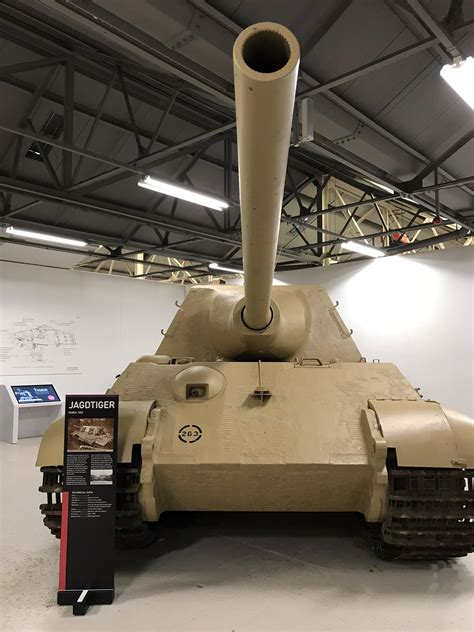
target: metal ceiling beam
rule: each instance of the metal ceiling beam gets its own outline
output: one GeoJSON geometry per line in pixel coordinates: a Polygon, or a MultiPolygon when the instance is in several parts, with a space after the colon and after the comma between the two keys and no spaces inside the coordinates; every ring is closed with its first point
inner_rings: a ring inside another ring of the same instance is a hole
{"type": "MultiPolygon", "coordinates": [[[[16,239],[0,236],[0,242],[4,243],[49,250],[87,257],[93,257],[93,260],[83,263],[91,266],[94,262],[117,260],[132,263],[137,263],[138,260],[127,255],[131,253],[121,254],[95,253],[85,252],[64,246],[59,246],[48,244],[35,243],[30,241],[16,239]]],[[[171,267],[166,264],[153,261],[147,261],[145,265],[164,268],[169,271],[173,271],[178,268],[171,267]]],[[[206,265],[204,262],[197,267],[202,267],[206,265]]],[[[82,266],[82,264],[75,264],[82,266]]]]}
{"type": "MultiPolygon", "coordinates": [[[[158,68],[174,75],[191,85],[198,88],[223,104],[232,107],[232,94],[226,94],[229,84],[216,75],[191,62],[175,51],[171,50],[150,35],[140,30],[111,12],[93,2],[78,0],[69,0],[65,2],[53,0],[42,0],[41,11],[54,20],[59,21],[64,18],[71,23],[81,32],[86,31],[88,35],[92,33],[107,45],[117,46],[127,56],[132,56],[141,63],[152,68],[158,68]]],[[[21,0],[22,10],[29,10],[33,17],[38,10],[37,2],[26,0],[21,0]]],[[[15,0],[16,5],[20,4],[19,0],[15,0]]]]}
{"type": "MultiPolygon", "coordinates": [[[[17,78],[7,77],[0,77],[0,81],[7,84],[16,89],[32,95],[37,91],[35,86],[17,78]]],[[[124,132],[132,132],[130,124],[103,112],[100,118],[100,122],[124,132]]],[[[76,112],[87,117],[95,119],[97,115],[97,111],[83,104],[76,101],[74,107],[76,112]]],[[[50,91],[44,91],[41,96],[41,99],[56,105],[63,105],[63,97],[50,91]]],[[[203,155],[202,160],[216,166],[223,168],[223,163],[210,156],[203,155]]],[[[151,140],[153,136],[151,131],[137,126],[138,133],[144,138],[151,140]]],[[[173,146],[173,142],[166,138],[159,136],[154,140],[158,143],[167,147],[173,146]]],[[[112,74],[108,86],[114,87],[110,82],[114,83],[112,74]]],[[[233,170],[236,174],[238,169],[234,166],[233,170]]],[[[87,142],[83,148],[87,150],[87,142]]]]}
{"type": "Polygon", "coordinates": [[[369,179],[373,179],[380,182],[385,185],[395,189],[399,187],[400,183],[395,182],[388,173],[369,162],[363,159],[315,131],[312,143],[333,157],[339,162],[359,174],[369,179]]]}
{"type": "MultiPolygon", "coordinates": [[[[359,235],[349,238],[353,241],[362,241],[374,239],[392,235],[393,234],[402,232],[404,233],[415,232],[419,230],[431,229],[433,227],[438,229],[443,227],[452,225],[454,223],[450,221],[443,221],[439,223],[433,223],[419,224],[408,227],[398,227],[388,230],[380,231],[364,235],[359,235]]],[[[330,240],[317,244],[320,246],[329,246],[341,244],[346,240],[337,235],[335,239],[330,240]]],[[[299,246],[294,248],[290,248],[289,250],[296,253],[305,251],[309,246],[299,246]]],[[[320,231],[317,227],[310,225],[314,229],[320,231]]],[[[469,229],[462,229],[465,230],[469,233],[469,229]]]]}
{"type": "MultiPolygon", "coordinates": [[[[352,211],[348,213],[348,215],[347,219],[342,228],[340,232],[342,238],[344,234],[347,229],[351,223],[355,219],[354,217],[359,207],[360,206],[356,206],[352,211]]],[[[332,245],[329,250],[327,254],[328,257],[330,257],[332,253],[335,246],[336,245],[332,245]]],[[[366,197],[366,193],[364,193],[359,201],[363,202],[365,195],[366,197]]],[[[340,200],[344,201],[341,196],[339,193],[340,200]]]]}
{"type": "MultiPolygon", "coordinates": [[[[381,135],[383,137],[425,164],[431,162],[428,158],[405,141],[375,121],[370,117],[352,104],[328,89],[324,94],[324,96],[347,112],[357,120],[381,135]]],[[[195,5],[199,4],[199,8],[207,15],[217,23],[227,30],[237,35],[244,29],[225,15],[225,14],[211,6],[206,0],[191,0],[195,5]]],[[[299,78],[311,87],[318,87],[322,82],[307,73],[304,69],[300,68],[299,78]]],[[[457,27],[456,31],[471,27],[473,23],[472,19],[457,27]]],[[[445,170],[440,170],[440,174],[449,179],[454,179],[452,175],[445,170]]]]}
{"type": "Polygon", "coordinates": [[[437,41],[437,38],[431,37],[415,43],[408,46],[395,52],[379,58],[362,66],[342,74],[329,81],[323,82],[316,86],[302,91],[297,94],[298,100],[325,92],[353,80],[397,62],[429,48],[437,41]]]}
{"type": "MultiPolygon", "coordinates": [[[[415,195],[437,188],[438,184],[428,187],[424,187],[418,191],[412,191],[409,187],[410,182],[406,183],[393,180],[383,171],[357,157],[353,153],[346,150],[325,138],[315,132],[314,135],[315,138],[314,143],[329,153],[337,156],[339,161],[360,174],[369,179],[375,179],[385,186],[401,192],[400,198],[405,194],[415,195]]],[[[442,213],[448,217],[452,218],[453,222],[463,225],[469,228],[464,222],[463,218],[458,215],[455,211],[443,205],[442,213]]],[[[448,183],[442,185],[441,188],[450,188],[450,186],[456,186],[465,189],[465,185],[469,183],[472,179],[457,179],[450,177],[448,183]]],[[[419,204],[430,210],[432,213],[436,213],[435,203],[423,197],[419,197],[418,201],[414,200],[415,205],[419,204]]],[[[473,193],[471,189],[467,189],[470,195],[473,193]]]]}
{"type": "MultiPolygon", "coordinates": [[[[93,244],[102,245],[113,248],[119,248],[123,246],[121,239],[119,237],[95,232],[81,228],[82,229],[75,229],[68,227],[42,221],[36,221],[25,219],[19,219],[14,222],[17,226],[30,230],[36,230],[40,229],[54,235],[63,236],[67,236],[87,241],[93,244]]],[[[210,260],[208,255],[175,249],[171,245],[165,248],[159,245],[135,239],[127,246],[137,248],[142,252],[149,254],[156,254],[157,249],[160,254],[168,256],[179,257],[187,260],[200,261],[207,263],[210,260]]],[[[214,257],[217,262],[219,258],[214,257]]],[[[32,241],[29,245],[33,245],[32,241]]]]}
{"type": "MultiPolygon", "coordinates": [[[[105,186],[102,182],[100,186],[100,187],[105,186]]],[[[119,178],[122,179],[122,177],[119,178]]],[[[118,178],[118,173],[117,176],[118,178]]],[[[329,231],[324,231],[327,232],[329,231]]],[[[111,173],[110,171],[109,173],[111,173]]],[[[372,175],[371,173],[370,175],[372,175]]],[[[113,169],[113,171],[114,171],[114,170],[113,169]]],[[[87,190],[87,189],[86,188],[86,190],[87,190]]],[[[443,210],[443,212],[444,212],[444,211],[443,210]]]]}
{"type": "MultiPolygon", "coordinates": [[[[0,4],[0,35],[9,41],[45,57],[62,56],[68,59],[74,59],[76,72],[105,85],[120,62],[126,68],[126,62],[116,58],[102,55],[98,51],[85,49],[80,41],[72,43],[73,52],[65,46],[57,43],[54,30],[49,25],[31,18],[16,6],[6,6],[5,2],[0,4]],[[36,32],[39,23],[47,32],[36,32]]],[[[129,87],[129,95],[153,107],[165,107],[170,95],[177,87],[162,78],[158,80],[145,67],[141,67],[142,77],[138,69],[125,73],[129,87]]],[[[232,113],[224,112],[211,102],[200,100],[198,95],[181,92],[175,107],[179,116],[188,122],[206,128],[215,126],[216,122],[225,122],[232,118],[232,113]]],[[[121,87],[117,78],[114,88],[120,91],[121,87]]],[[[64,28],[59,34],[64,37],[64,28]]]]}
{"type": "Polygon", "coordinates": [[[409,244],[389,247],[385,251],[387,255],[401,254],[402,253],[420,249],[454,240],[460,239],[468,235],[469,231],[462,227],[461,229],[426,239],[415,241],[409,244]]]}
{"type": "Polygon", "coordinates": [[[119,65],[117,69],[117,73],[121,87],[121,91],[124,99],[130,123],[131,124],[136,143],[138,152],[138,156],[144,153],[144,148],[141,142],[141,139],[137,131],[137,127],[133,110],[123,73],[121,66],[119,65]]]}
{"type": "MultiPolygon", "coordinates": [[[[462,186],[474,181],[474,176],[468,177],[437,184],[428,185],[425,187],[419,187],[412,190],[408,193],[403,192],[374,197],[370,199],[348,203],[343,205],[334,206],[308,214],[310,217],[344,211],[357,207],[370,205],[383,202],[387,202],[399,200],[404,200],[409,204],[413,204],[417,207],[418,203],[409,199],[412,195],[414,195],[429,191],[462,186]]],[[[420,210],[426,213],[432,213],[432,209],[420,207],[420,210]]],[[[463,213],[470,209],[464,209],[459,212],[463,213]]],[[[457,222],[457,218],[453,218],[452,223],[457,222]]],[[[462,218],[458,221],[462,223],[462,218]]]]}
{"type": "MultiPolygon", "coordinates": [[[[111,236],[95,233],[82,229],[78,230],[67,227],[63,227],[43,222],[31,222],[27,220],[18,220],[19,226],[32,230],[37,230],[39,227],[52,234],[57,234],[60,236],[69,236],[85,240],[89,240],[92,243],[115,247],[121,247],[121,240],[111,236]]],[[[139,248],[140,252],[144,252],[150,254],[154,254],[158,251],[165,256],[178,257],[191,261],[201,262],[207,265],[210,259],[210,255],[174,249],[172,244],[166,247],[159,246],[140,241],[135,240],[129,245],[135,248],[139,248]]],[[[220,258],[216,255],[212,255],[212,260],[224,264],[229,262],[224,258],[220,258]]],[[[25,242],[25,245],[40,247],[40,244],[25,242]]],[[[305,266],[317,265],[315,262],[307,261],[305,266]]],[[[0,241],[12,241],[8,238],[4,238],[0,237],[0,241]]],[[[297,261],[302,261],[298,258],[292,258],[297,261]]],[[[49,248],[45,244],[44,248],[49,248]]]]}
{"type": "Polygon", "coordinates": [[[420,171],[409,183],[415,188],[422,186],[422,182],[425,177],[434,171],[442,164],[474,138],[474,129],[472,129],[462,136],[456,141],[439,156],[420,171]]]}
{"type": "MultiPolygon", "coordinates": [[[[161,227],[174,232],[191,235],[219,243],[235,244],[237,240],[215,231],[204,231],[200,225],[169,220],[166,216],[156,215],[149,215],[139,209],[134,209],[89,198],[66,192],[62,192],[45,186],[0,176],[0,190],[49,201],[85,210],[97,212],[109,215],[114,215],[128,220],[139,221],[144,225],[161,227]]],[[[0,216],[0,221],[8,220],[8,216],[0,216]]]]}
{"type": "Polygon", "coordinates": [[[326,209],[309,214],[310,218],[313,215],[319,215],[340,212],[351,209],[355,207],[368,206],[372,205],[375,203],[386,202],[398,200],[404,195],[402,194],[396,194],[390,195],[376,197],[370,199],[358,201],[336,206],[331,206],[326,209]]]}
{"type": "MultiPolygon", "coordinates": [[[[306,41],[301,45],[301,58],[304,58],[319,42],[330,30],[342,16],[352,4],[352,0],[342,0],[330,13],[323,23],[319,25],[306,41]]],[[[199,0],[190,0],[191,3],[205,12],[206,7],[210,7],[207,2],[202,2],[199,0]]]]}
{"type": "MultiPolygon", "coordinates": [[[[58,191],[44,186],[0,176],[0,190],[10,193],[15,193],[26,196],[30,196],[38,199],[52,201],[63,205],[115,216],[128,220],[140,222],[144,225],[155,226],[176,233],[195,236],[205,240],[221,244],[227,244],[240,247],[241,243],[240,239],[232,237],[225,233],[203,227],[201,225],[173,220],[166,216],[155,214],[148,214],[139,209],[122,206],[76,195],[72,193],[58,191]]],[[[315,258],[310,255],[304,255],[302,260],[311,261],[315,258]]],[[[0,222],[8,221],[8,214],[0,216],[0,222]]],[[[290,256],[284,249],[278,252],[283,256],[290,256]]],[[[290,253],[293,258],[295,253],[290,253]]]]}
{"type": "MultiPolygon", "coordinates": [[[[0,130],[10,132],[20,136],[28,137],[40,142],[61,148],[66,153],[70,152],[109,164],[114,164],[116,168],[88,179],[82,182],[69,187],[69,191],[85,190],[87,192],[113,183],[123,179],[123,173],[128,171],[134,174],[145,175],[146,171],[137,168],[142,165],[154,166],[170,160],[182,151],[190,147],[196,147],[209,139],[226,133],[234,128],[235,124],[229,124],[210,132],[206,132],[169,148],[161,150],[130,163],[124,163],[113,161],[106,157],[50,138],[27,130],[0,126],[0,130]]],[[[449,188],[466,184],[474,180],[474,176],[466,178],[439,184],[433,184],[411,192],[412,194],[433,190],[449,188]]],[[[7,215],[10,217],[24,209],[23,206],[12,211],[7,215]]],[[[325,147],[328,141],[320,139],[318,134],[318,142],[325,147]]],[[[453,220],[462,223],[462,219],[453,216],[453,220]]],[[[333,212],[337,209],[333,208],[326,211],[333,212]]]]}
{"type": "Polygon", "coordinates": [[[144,174],[148,170],[170,161],[174,159],[184,152],[188,153],[192,149],[197,149],[212,140],[216,142],[224,135],[235,128],[235,122],[234,122],[199,134],[173,146],[153,152],[148,155],[128,163],[127,169],[121,166],[109,171],[90,178],[82,182],[75,185],[70,189],[75,191],[78,190],[89,192],[98,188],[96,185],[100,183],[99,189],[123,179],[124,171],[133,169],[137,173],[144,174]]]}
{"type": "MultiPolygon", "coordinates": [[[[110,160],[104,156],[72,146],[39,134],[25,130],[0,126],[0,130],[9,131],[20,136],[26,136],[50,145],[56,146],[64,150],[103,162],[117,165],[117,168],[106,172],[77,184],[68,187],[68,191],[92,191],[123,179],[125,173],[129,172],[143,176],[147,172],[137,169],[136,165],[149,158],[153,158],[153,167],[173,159],[182,151],[191,148],[196,149],[214,135],[211,131],[189,139],[177,145],[161,150],[139,160],[133,161],[128,164],[110,160]]],[[[40,204],[39,200],[10,210],[4,217],[11,217],[40,204]]],[[[227,125],[223,132],[227,131],[227,125]]]]}
{"type": "MultiPolygon", "coordinates": [[[[64,94],[63,117],[63,137],[65,145],[72,145],[74,132],[74,89],[75,85],[74,76],[74,66],[72,61],[67,61],[64,66],[64,94]]],[[[62,183],[65,189],[70,187],[72,183],[72,153],[65,147],[62,152],[62,183]]]]}
{"type": "MultiPolygon", "coordinates": [[[[389,9],[415,38],[416,39],[423,39],[426,35],[426,28],[420,25],[418,20],[414,21],[412,12],[407,11],[407,7],[403,8],[398,0],[384,0],[384,2],[389,9]]],[[[438,46],[438,39],[427,52],[437,63],[443,63],[448,61],[449,57],[445,51],[438,46]]]]}
{"type": "MultiPolygon", "coordinates": [[[[408,146],[408,145],[404,144],[403,148],[407,150],[410,149],[412,154],[412,155],[416,155],[419,159],[424,161],[425,162],[427,161],[426,157],[423,156],[408,146]]],[[[365,123],[373,128],[374,128],[374,121],[373,121],[369,119],[364,121],[365,123]]],[[[332,93],[329,94],[333,95],[330,98],[337,101],[342,101],[341,99],[332,93]]],[[[388,139],[393,141],[395,139],[399,141],[398,143],[400,147],[400,139],[396,139],[395,135],[390,134],[391,139],[388,139]]],[[[379,129],[375,130],[380,132],[384,131],[387,135],[387,130],[384,129],[379,126],[376,126],[381,128],[379,129]]],[[[306,73],[302,73],[302,76],[305,81],[308,77],[306,73]]],[[[442,174],[446,176],[446,177],[453,178],[443,170],[442,174]]],[[[351,106],[345,102],[344,102],[346,106],[348,106],[353,109],[353,106],[351,106]]],[[[467,25],[462,25],[458,28],[463,28],[467,25]]],[[[310,78],[313,84],[315,80],[311,78],[310,78]]],[[[241,28],[237,27],[236,27],[238,31],[241,28]]],[[[466,191],[470,193],[469,189],[466,191]]],[[[337,157],[337,153],[336,151],[336,155],[337,157]]],[[[340,159],[339,155],[338,158],[340,159]]],[[[215,10],[214,13],[216,13],[215,10]]],[[[344,105],[341,106],[344,107],[344,105]]],[[[354,112],[351,113],[354,114],[354,112]]],[[[361,114],[360,111],[359,114],[361,114]]],[[[30,4],[32,3],[27,3],[30,4]]],[[[358,119],[361,120],[363,119],[358,119]]]]}
{"type": "Polygon", "coordinates": [[[145,175],[148,169],[172,160],[185,150],[195,149],[214,137],[223,135],[230,130],[235,128],[235,122],[210,131],[202,133],[175,145],[152,153],[139,159],[134,160],[128,163],[124,163],[94,152],[34,132],[30,130],[0,125],[0,130],[35,140],[58,148],[67,154],[71,153],[79,155],[89,159],[114,166],[114,169],[87,179],[70,187],[71,191],[82,190],[91,190],[92,185],[100,181],[100,188],[114,182],[115,176],[127,171],[138,175],[145,175]]]}
{"type": "Polygon", "coordinates": [[[165,121],[167,117],[171,111],[177,97],[182,88],[183,87],[178,87],[170,96],[168,103],[163,110],[151,137],[149,138],[145,153],[147,154],[151,153],[153,146],[157,140],[160,132],[165,121]]]}
{"type": "MultiPolygon", "coordinates": [[[[459,230],[446,233],[425,239],[416,241],[409,244],[405,244],[398,246],[390,246],[386,248],[381,248],[384,252],[386,257],[421,250],[431,246],[443,244],[447,242],[464,238],[470,232],[465,229],[459,229],[459,230]]],[[[342,251],[332,255],[331,259],[337,259],[342,257],[346,257],[345,261],[340,263],[350,263],[367,260],[367,257],[355,256],[349,251],[342,251]]]]}
{"type": "MultiPolygon", "coordinates": [[[[89,145],[92,140],[102,116],[104,108],[111,92],[117,73],[114,72],[110,81],[104,90],[104,92],[101,100],[97,107],[93,121],[86,138],[83,147],[84,150],[88,150],[89,145]]],[[[85,156],[80,156],[80,157],[76,164],[72,179],[74,184],[77,181],[82,165],[85,156]]]]}
{"type": "Polygon", "coordinates": [[[463,185],[469,184],[474,181],[474,175],[467,177],[441,183],[434,183],[417,189],[412,193],[419,194],[428,191],[434,191],[456,187],[460,187],[463,185]]]}
{"type": "MultiPolygon", "coordinates": [[[[336,156],[340,161],[342,157],[338,154],[341,153],[337,151],[337,146],[327,146],[325,147],[326,151],[329,151],[330,155],[336,155],[336,156]]],[[[360,164],[358,165],[354,165],[347,161],[344,163],[349,165],[353,168],[359,169],[360,171],[360,164]]],[[[422,160],[426,162],[427,158],[420,155],[422,154],[418,154],[417,157],[422,160]]],[[[370,121],[366,121],[365,120],[366,124],[373,126],[373,121],[368,120],[370,121]]],[[[337,100],[340,98],[336,96],[338,95],[332,95],[331,99],[333,97],[337,100]]],[[[313,84],[314,83],[315,79],[312,79],[313,84]]],[[[371,166],[372,170],[374,168],[372,164],[371,166]]],[[[303,73],[303,77],[305,77],[305,73],[303,73]]],[[[412,155],[413,153],[413,148],[412,150],[412,155]]],[[[377,174],[374,175],[377,177],[377,174]]],[[[394,138],[390,139],[393,140],[393,139],[394,138]]]]}
{"type": "MultiPolygon", "coordinates": [[[[128,124],[107,114],[102,114],[101,118],[102,122],[127,132],[133,132],[132,127],[128,124]]],[[[305,165],[303,161],[298,155],[290,155],[289,160],[290,164],[295,168],[305,173],[316,170],[314,165],[305,165]]],[[[2,80],[15,88],[31,93],[34,93],[35,87],[20,80],[8,78],[2,80]]],[[[95,118],[96,116],[96,111],[82,104],[75,103],[75,109],[78,113],[95,118]]],[[[63,102],[62,97],[51,92],[47,91],[41,97],[46,100],[62,106],[63,102]]],[[[210,156],[203,155],[202,159],[210,164],[224,168],[224,163],[210,156]]],[[[137,128],[138,133],[143,137],[149,139],[153,137],[151,131],[141,128],[137,128]]],[[[173,146],[172,141],[158,136],[157,142],[166,145],[167,149],[173,146]]],[[[237,173],[237,167],[233,166],[232,171],[237,173]]],[[[78,148],[78,153],[85,148],[78,148]]],[[[232,126],[235,127],[235,123],[231,123],[232,126]]]]}
{"type": "MultiPolygon", "coordinates": [[[[43,93],[51,82],[52,82],[58,71],[58,67],[52,67],[47,74],[36,88],[28,104],[19,121],[19,126],[23,128],[27,125],[27,121],[32,115],[41,99],[43,93]]],[[[10,155],[13,147],[9,146],[5,151],[0,158],[0,169],[4,166],[10,155]]]]}
{"type": "Polygon", "coordinates": [[[106,156],[73,145],[41,134],[36,133],[30,130],[17,127],[12,127],[0,125],[0,131],[7,132],[19,136],[25,137],[60,149],[66,154],[76,154],[95,161],[114,166],[122,171],[129,171],[135,174],[142,175],[145,173],[137,169],[129,164],[114,160],[106,156]]]}
{"type": "Polygon", "coordinates": [[[428,31],[434,35],[450,56],[453,61],[461,57],[461,54],[449,33],[437,22],[423,4],[418,0],[406,0],[408,5],[428,31]]]}
{"type": "MultiPolygon", "coordinates": [[[[47,171],[52,184],[54,186],[57,188],[61,188],[61,183],[56,172],[44,147],[42,143],[34,143],[33,146],[40,154],[42,160],[47,171]]],[[[36,129],[31,119],[28,119],[28,124],[31,130],[36,133],[36,129]]],[[[11,177],[16,178],[17,174],[19,161],[18,161],[14,170],[14,173],[11,173],[11,177]]],[[[23,138],[19,137],[16,141],[20,140],[23,141],[23,138]]],[[[21,156],[17,156],[18,160],[21,156]]]]}
{"type": "MultiPolygon", "coordinates": [[[[194,237],[183,240],[151,249],[147,249],[146,254],[152,255],[153,254],[162,254],[164,257],[166,252],[169,252],[178,247],[199,241],[198,237],[194,237]]],[[[139,254],[143,254],[143,249],[139,249],[125,253],[127,258],[126,260],[130,262],[137,263],[138,260],[131,257],[134,255],[139,254]]],[[[121,253],[122,248],[115,248],[107,257],[111,259],[124,260],[121,253]],[[115,250],[121,251],[116,254],[115,250]]],[[[94,258],[86,263],[90,265],[101,262],[101,259],[95,259],[95,252],[90,255],[94,258]]],[[[155,265],[159,266],[164,264],[153,263],[149,260],[144,262],[147,266],[155,265]]]]}
{"type": "MultiPolygon", "coordinates": [[[[192,271],[201,270],[199,269],[205,268],[206,275],[210,274],[207,268],[206,264],[197,264],[193,265],[189,265],[179,266],[170,267],[169,272],[173,272],[192,271]]],[[[138,275],[134,275],[134,278],[147,278],[156,276],[157,272],[149,272],[138,275]]],[[[163,274],[163,272],[160,273],[163,274]]]]}
{"type": "Polygon", "coordinates": [[[35,60],[4,66],[0,66],[0,77],[6,77],[14,74],[39,69],[62,63],[67,59],[64,57],[50,57],[48,58],[35,60]]]}

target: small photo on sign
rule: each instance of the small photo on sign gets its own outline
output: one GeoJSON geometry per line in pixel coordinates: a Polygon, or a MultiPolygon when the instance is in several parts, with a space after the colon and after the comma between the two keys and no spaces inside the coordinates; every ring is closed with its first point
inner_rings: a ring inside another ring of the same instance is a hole
{"type": "Polygon", "coordinates": [[[68,427],[67,448],[67,452],[94,452],[99,451],[101,452],[113,450],[113,434],[114,422],[113,418],[81,418],[73,421],[69,421],[68,427]]]}
{"type": "Polygon", "coordinates": [[[113,469],[91,469],[90,476],[90,485],[111,485],[113,481],[113,469]]]}

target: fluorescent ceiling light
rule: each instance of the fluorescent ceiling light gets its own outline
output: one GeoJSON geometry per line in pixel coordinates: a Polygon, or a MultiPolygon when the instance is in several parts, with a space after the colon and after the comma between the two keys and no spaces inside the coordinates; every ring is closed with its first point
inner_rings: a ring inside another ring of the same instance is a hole
{"type": "Polygon", "coordinates": [[[468,57],[464,60],[460,60],[452,65],[448,64],[443,66],[440,72],[441,77],[446,81],[471,108],[474,109],[474,57],[468,57]]]}
{"type": "Polygon", "coordinates": [[[214,262],[209,264],[209,268],[217,270],[222,271],[228,272],[236,274],[243,274],[244,272],[243,270],[235,269],[222,266],[219,264],[214,262]]]}
{"type": "Polygon", "coordinates": [[[19,229],[9,226],[11,227],[7,227],[6,232],[17,236],[35,240],[57,243],[64,244],[72,246],[83,247],[87,246],[87,242],[80,240],[72,239],[64,237],[54,235],[19,229]]]}
{"type": "Polygon", "coordinates": [[[391,188],[381,183],[375,181],[369,180],[367,180],[371,185],[375,186],[380,189],[387,192],[388,193],[393,195],[395,193],[394,189],[391,188]]]}
{"type": "Polygon", "coordinates": [[[368,246],[365,244],[361,244],[357,242],[352,241],[342,242],[341,246],[343,249],[348,250],[362,254],[368,256],[376,258],[385,256],[385,253],[379,249],[368,246]]]}
{"type": "Polygon", "coordinates": [[[230,205],[225,201],[206,195],[188,187],[179,186],[165,181],[148,176],[138,182],[139,186],[190,202],[221,211],[230,205]]]}

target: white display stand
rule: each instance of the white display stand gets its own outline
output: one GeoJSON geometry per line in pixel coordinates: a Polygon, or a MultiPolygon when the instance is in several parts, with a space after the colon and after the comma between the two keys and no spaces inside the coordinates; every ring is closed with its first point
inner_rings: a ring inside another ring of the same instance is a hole
{"type": "Polygon", "coordinates": [[[11,387],[1,383],[0,388],[0,441],[11,443],[17,443],[19,438],[42,436],[52,422],[56,419],[61,416],[63,408],[63,401],[27,403],[19,404],[16,399],[11,387]]]}

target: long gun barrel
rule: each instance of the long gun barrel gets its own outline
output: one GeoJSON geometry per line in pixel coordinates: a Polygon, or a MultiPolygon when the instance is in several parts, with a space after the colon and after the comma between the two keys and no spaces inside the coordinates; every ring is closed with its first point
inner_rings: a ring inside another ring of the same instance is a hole
{"type": "Polygon", "coordinates": [[[272,320],[271,292],[276,256],[295,95],[300,54],[298,42],[293,34],[285,27],[276,23],[264,22],[245,29],[236,40],[233,50],[237,129],[241,220],[245,282],[245,306],[241,317],[247,327],[254,330],[264,330],[272,320]]]}

